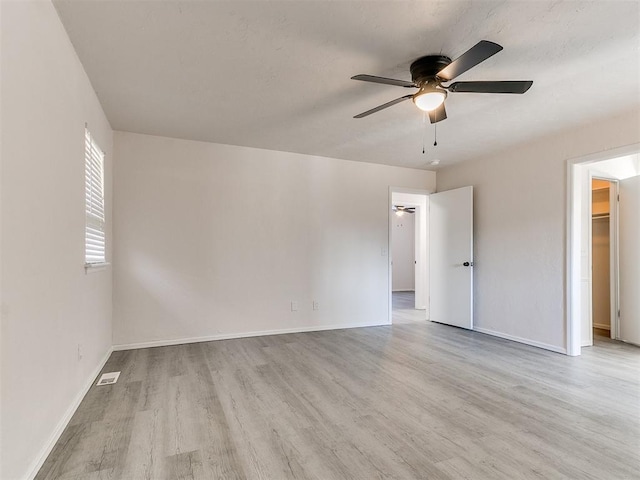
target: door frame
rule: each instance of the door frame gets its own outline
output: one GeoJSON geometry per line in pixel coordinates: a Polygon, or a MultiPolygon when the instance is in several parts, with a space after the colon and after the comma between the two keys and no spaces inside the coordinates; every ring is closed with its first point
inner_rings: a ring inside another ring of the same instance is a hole
{"type": "MultiPolygon", "coordinates": [[[[424,260],[424,267],[428,268],[428,236],[429,222],[428,203],[429,195],[435,192],[428,190],[390,186],[388,190],[388,251],[387,249],[388,257],[388,323],[392,324],[393,313],[392,294],[392,249],[393,213],[392,209],[393,205],[393,193],[404,194],[408,194],[425,196],[427,200],[427,208],[425,211],[426,231],[424,241],[427,247],[426,256],[424,260]]],[[[428,319],[429,306],[428,303],[429,294],[428,275],[426,275],[425,296],[425,320],[428,319]]],[[[418,237],[418,226],[419,222],[416,222],[416,237],[418,237]]],[[[422,247],[416,241],[416,250],[422,247]]],[[[418,270],[417,265],[414,272],[418,270]]]]}
{"type": "MultiPolygon", "coordinates": [[[[567,159],[566,237],[567,241],[565,297],[565,341],[567,355],[576,356],[581,354],[581,326],[583,303],[591,304],[589,292],[588,302],[583,302],[582,281],[582,275],[584,267],[582,251],[589,246],[583,245],[582,235],[583,223],[591,221],[591,207],[583,208],[585,169],[590,165],[598,162],[640,153],[640,142],[588,155],[567,159]]],[[[588,198],[592,197],[589,192],[588,198]]]]}
{"type": "Polygon", "coordinates": [[[610,338],[615,339],[620,339],[620,273],[619,250],[619,243],[620,239],[619,232],[619,208],[620,204],[619,199],[620,179],[610,180],[613,188],[610,189],[610,301],[611,307],[610,334],[610,338]]]}

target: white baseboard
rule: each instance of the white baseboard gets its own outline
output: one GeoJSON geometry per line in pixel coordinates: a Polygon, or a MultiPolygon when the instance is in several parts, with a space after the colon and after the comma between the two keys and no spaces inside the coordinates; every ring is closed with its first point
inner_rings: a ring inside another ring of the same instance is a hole
{"type": "Polygon", "coordinates": [[[159,340],[145,342],[113,345],[113,350],[118,351],[145,348],[204,342],[212,341],[274,335],[331,330],[347,329],[364,327],[383,326],[391,325],[391,323],[374,323],[370,324],[348,324],[326,325],[270,330],[246,332],[241,332],[195,337],[159,340]]]}
{"type": "Polygon", "coordinates": [[[593,323],[593,327],[596,328],[604,330],[610,331],[610,325],[606,324],[603,324],[593,323]]]}
{"type": "Polygon", "coordinates": [[[567,354],[566,348],[561,347],[515,336],[494,331],[480,327],[475,327],[474,325],[473,330],[477,332],[490,335],[509,340],[552,351],[558,353],[567,354]]]}
{"type": "Polygon", "coordinates": [[[86,381],[83,387],[76,396],[72,403],[58,423],[34,462],[32,464],[28,471],[30,472],[26,479],[33,480],[39,471],[56,444],[83,399],[93,384],[96,378],[106,363],[113,351],[113,347],[110,347],[95,369],[91,373],[89,377],[86,381]]]}

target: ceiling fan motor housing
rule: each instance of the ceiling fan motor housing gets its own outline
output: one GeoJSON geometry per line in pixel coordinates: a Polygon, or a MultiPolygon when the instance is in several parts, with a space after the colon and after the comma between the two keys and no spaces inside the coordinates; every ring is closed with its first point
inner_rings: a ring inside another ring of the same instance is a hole
{"type": "Polygon", "coordinates": [[[448,57],[440,55],[431,55],[429,56],[420,57],[411,64],[410,69],[412,80],[416,86],[421,87],[431,84],[434,86],[439,85],[440,80],[436,77],[438,73],[453,61],[448,57]]]}

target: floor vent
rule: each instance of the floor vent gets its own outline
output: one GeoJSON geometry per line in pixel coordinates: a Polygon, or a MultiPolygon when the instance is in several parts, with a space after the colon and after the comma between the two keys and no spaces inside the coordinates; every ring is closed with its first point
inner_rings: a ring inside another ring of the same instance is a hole
{"type": "Polygon", "coordinates": [[[117,381],[119,377],[121,372],[117,371],[119,372],[112,372],[103,374],[100,378],[97,384],[97,386],[108,385],[115,384],[117,381]]]}

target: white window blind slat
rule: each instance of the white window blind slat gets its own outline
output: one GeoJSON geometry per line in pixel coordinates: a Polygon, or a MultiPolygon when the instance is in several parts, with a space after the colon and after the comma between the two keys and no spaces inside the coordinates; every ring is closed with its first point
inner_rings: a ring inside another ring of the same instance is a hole
{"type": "Polygon", "coordinates": [[[104,154],[100,148],[93,139],[88,129],[85,129],[85,264],[106,263],[105,217],[104,192],[104,154]]]}
{"type": "Polygon", "coordinates": [[[100,242],[104,243],[105,239],[103,235],[95,234],[96,233],[91,233],[87,235],[86,240],[87,243],[91,243],[100,242]]]}
{"type": "Polygon", "coordinates": [[[87,239],[86,244],[86,245],[91,246],[93,246],[104,245],[105,241],[104,237],[99,237],[95,238],[91,237],[87,239]]]}

